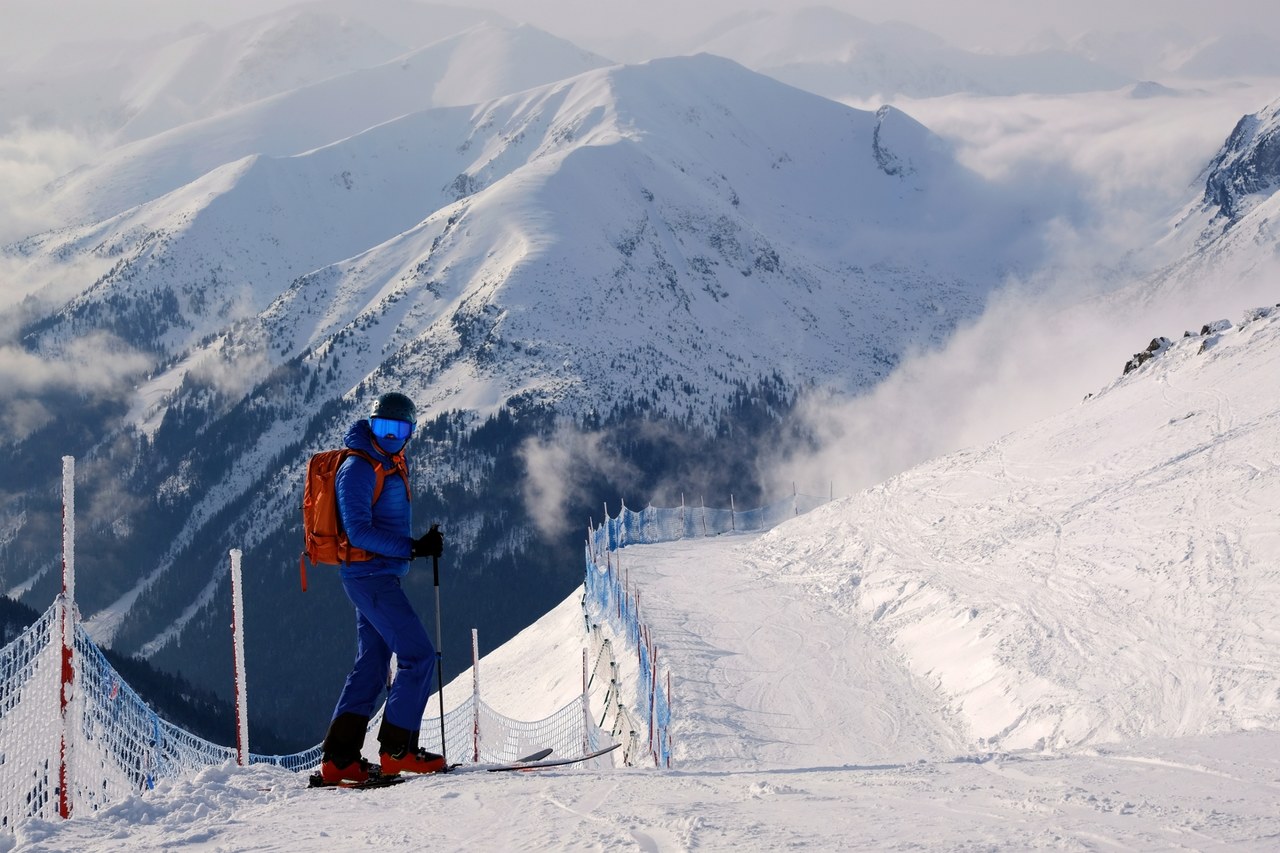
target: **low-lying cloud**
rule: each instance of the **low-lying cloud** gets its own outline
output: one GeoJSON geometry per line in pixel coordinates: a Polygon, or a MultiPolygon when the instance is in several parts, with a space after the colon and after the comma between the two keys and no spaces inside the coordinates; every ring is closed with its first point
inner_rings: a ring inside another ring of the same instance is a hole
{"type": "Polygon", "coordinates": [[[61,225],[42,197],[42,192],[51,182],[91,159],[101,147],[89,138],[65,129],[55,128],[39,129],[20,123],[16,129],[0,137],[0,198],[5,202],[0,207],[0,246],[61,225]]]}
{"type": "Polygon", "coordinates": [[[1010,282],[991,299],[983,315],[962,327],[941,349],[913,353],[880,385],[853,400],[816,391],[798,402],[794,427],[804,440],[760,460],[768,492],[781,493],[797,481],[842,495],[866,488],[933,457],[988,441],[1069,407],[1118,378],[1126,361],[1157,335],[1175,337],[1218,319],[1236,320],[1247,309],[1280,301],[1280,263],[1256,264],[1257,255],[1235,270],[1219,264],[1162,284],[1156,271],[1189,247],[1184,243],[1155,248],[1187,206],[1198,202],[1203,171],[1242,115],[1258,110],[1276,96],[1270,89],[1242,87],[1208,95],[1201,93],[1155,103],[1132,100],[1123,91],[1065,98],[940,98],[901,107],[955,144],[961,160],[1052,222],[1048,234],[1052,257],[1035,275],[1010,282]]]}
{"type": "Polygon", "coordinates": [[[1060,279],[1037,287],[1014,286],[998,295],[979,319],[960,329],[943,348],[909,357],[892,375],[865,395],[852,399],[834,397],[819,391],[804,397],[796,407],[794,428],[808,440],[762,460],[767,493],[782,494],[795,482],[828,487],[837,497],[870,487],[931,458],[992,441],[1007,433],[1070,408],[1121,377],[1125,363],[1157,336],[1176,338],[1221,319],[1237,322],[1248,309],[1280,303],[1280,259],[1238,269],[1222,269],[1194,280],[1175,280],[1158,291],[1151,282],[1140,279],[1099,291],[1097,281],[1060,279]]]}
{"type": "Polygon", "coordinates": [[[0,435],[11,441],[21,440],[57,416],[47,397],[71,392],[83,396],[125,393],[131,388],[131,380],[150,366],[150,359],[116,337],[102,332],[95,332],[70,342],[63,353],[52,357],[31,352],[0,337],[0,435]]]}
{"type": "Polygon", "coordinates": [[[535,437],[526,440],[521,447],[520,455],[526,469],[522,492],[526,510],[541,533],[548,538],[560,537],[579,521],[585,526],[587,519],[570,519],[567,512],[568,507],[596,500],[598,496],[587,492],[588,484],[603,477],[624,481],[637,478],[632,465],[610,450],[605,433],[581,430],[565,422],[548,438],[535,437]]]}

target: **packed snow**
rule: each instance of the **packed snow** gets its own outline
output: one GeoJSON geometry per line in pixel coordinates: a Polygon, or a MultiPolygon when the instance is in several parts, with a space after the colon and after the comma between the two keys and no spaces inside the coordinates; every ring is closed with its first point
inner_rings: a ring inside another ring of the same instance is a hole
{"type": "MultiPolygon", "coordinates": [[[[626,547],[619,553],[673,684],[673,766],[426,777],[395,788],[366,792],[306,789],[304,777],[275,768],[211,768],[70,822],[27,822],[6,845],[34,851],[167,849],[278,850],[404,846],[467,849],[987,848],[1269,848],[1280,835],[1280,519],[1280,408],[1268,380],[1280,371],[1280,307],[1193,331],[1075,407],[991,444],[932,461],[865,492],[822,507],[768,532],[626,547]]],[[[577,695],[587,632],[578,594],[481,662],[482,694],[505,714],[539,717],[577,695]]],[[[471,689],[468,671],[444,691],[459,702],[471,689]]]]}

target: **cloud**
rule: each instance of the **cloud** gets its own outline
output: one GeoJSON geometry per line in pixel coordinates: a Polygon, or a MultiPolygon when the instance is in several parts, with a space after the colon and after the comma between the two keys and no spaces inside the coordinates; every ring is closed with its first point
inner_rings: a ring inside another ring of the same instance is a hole
{"type": "Polygon", "coordinates": [[[852,400],[817,391],[803,398],[796,407],[793,431],[804,438],[778,454],[761,459],[767,494],[783,494],[794,481],[842,496],[872,486],[927,460],[968,447],[982,445],[1072,407],[1122,376],[1124,363],[1156,336],[1176,337],[1219,319],[1237,320],[1248,309],[1280,302],[1280,260],[1252,263],[1234,269],[1188,270],[1186,276],[1157,284],[1142,278],[1104,285],[1080,272],[1033,285],[1014,284],[996,297],[982,317],[958,331],[943,349],[915,354],[872,391],[852,400]]]}
{"type": "Polygon", "coordinates": [[[605,476],[618,482],[639,479],[634,467],[609,450],[605,433],[580,431],[568,424],[561,424],[550,438],[528,438],[520,448],[519,454],[526,467],[526,476],[522,485],[523,497],[527,512],[542,534],[550,539],[563,534],[580,520],[585,527],[586,519],[570,519],[567,511],[571,506],[595,500],[598,496],[588,491],[590,481],[605,476]]]}
{"type": "MultiPolygon", "coordinates": [[[[1103,263],[1158,238],[1182,205],[1195,196],[1202,170],[1223,144],[1242,115],[1255,112],[1275,98],[1274,86],[1266,84],[1222,86],[1218,91],[1187,91],[1180,97],[1134,99],[1124,90],[1058,97],[1038,96],[986,98],[963,95],[922,100],[900,99],[894,104],[950,142],[962,163],[1003,188],[1043,219],[1053,214],[1069,227],[1059,231],[1060,251],[1091,255],[1103,263]]],[[[879,102],[849,101],[851,107],[875,109],[879,102]]]]}
{"type": "Polygon", "coordinates": [[[60,225],[42,196],[42,190],[59,177],[89,160],[100,151],[100,144],[90,138],[68,130],[55,128],[37,129],[20,122],[15,130],[0,138],[0,200],[0,246],[60,225]]]}
{"type": "Polygon", "coordinates": [[[978,319],[961,327],[942,348],[911,354],[885,382],[854,400],[816,391],[799,401],[793,425],[796,441],[761,460],[768,493],[779,493],[795,482],[845,495],[877,483],[930,458],[997,439],[1002,434],[1063,410],[1118,378],[1126,361],[1156,335],[1174,337],[1217,319],[1235,319],[1248,308],[1275,303],[1280,264],[1257,266],[1259,254],[1241,256],[1242,266],[1232,268],[1218,258],[1212,268],[1189,267],[1163,283],[1155,274],[1188,247],[1171,242],[1159,250],[1152,248],[1188,204],[1199,200],[1201,173],[1243,114],[1254,112],[1275,97],[1268,89],[1240,87],[1214,94],[1139,103],[1118,92],[1060,98],[946,98],[903,104],[905,110],[955,144],[961,160],[1049,221],[1050,259],[1037,273],[1007,282],[978,319]]]}
{"type": "Polygon", "coordinates": [[[14,343],[0,340],[0,434],[9,440],[21,440],[57,416],[56,407],[51,402],[51,397],[61,400],[68,391],[79,396],[126,393],[132,388],[130,380],[150,367],[151,360],[114,336],[97,332],[72,341],[61,355],[50,357],[31,352],[14,343]]]}

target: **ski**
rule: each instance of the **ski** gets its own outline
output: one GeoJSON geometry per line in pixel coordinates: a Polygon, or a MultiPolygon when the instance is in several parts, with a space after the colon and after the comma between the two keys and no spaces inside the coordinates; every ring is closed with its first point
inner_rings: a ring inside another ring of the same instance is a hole
{"type": "Polygon", "coordinates": [[[483,768],[489,772],[518,771],[529,771],[547,768],[565,766],[590,760],[607,754],[618,748],[622,744],[614,744],[608,747],[575,757],[539,760],[523,763],[515,763],[483,768]]]}
{"type": "MultiPolygon", "coordinates": [[[[437,775],[435,773],[402,775],[374,775],[364,782],[347,781],[332,783],[326,783],[320,773],[316,772],[310,775],[308,782],[309,788],[343,788],[359,790],[388,787],[405,782],[412,778],[437,775]]],[[[460,770],[493,770],[508,769],[513,770],[536,766],[552,754],[553,748],[544,748],[509,763],[464,765],[454,764],[447,767],[437,773],[454,772],[460,770]]],[[[585,756],[575,760],[585,760],[585,756]]]]}

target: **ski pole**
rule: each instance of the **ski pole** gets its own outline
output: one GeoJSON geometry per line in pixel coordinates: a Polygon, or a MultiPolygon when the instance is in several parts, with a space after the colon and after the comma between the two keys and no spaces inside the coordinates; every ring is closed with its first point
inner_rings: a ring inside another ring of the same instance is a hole
{"type": "Polygon", "coordinates": [[[442,641],[442,628],[439,568],[439,556],[432,555],[433,566],[436,612],[436,627],[437,641],[436,645],[437,659],[437,674],[440,716],[441,744],[441,754],[445,761],[446,768],[448,766],[445,742],[445,718],[443,696],[442,641]]]}

